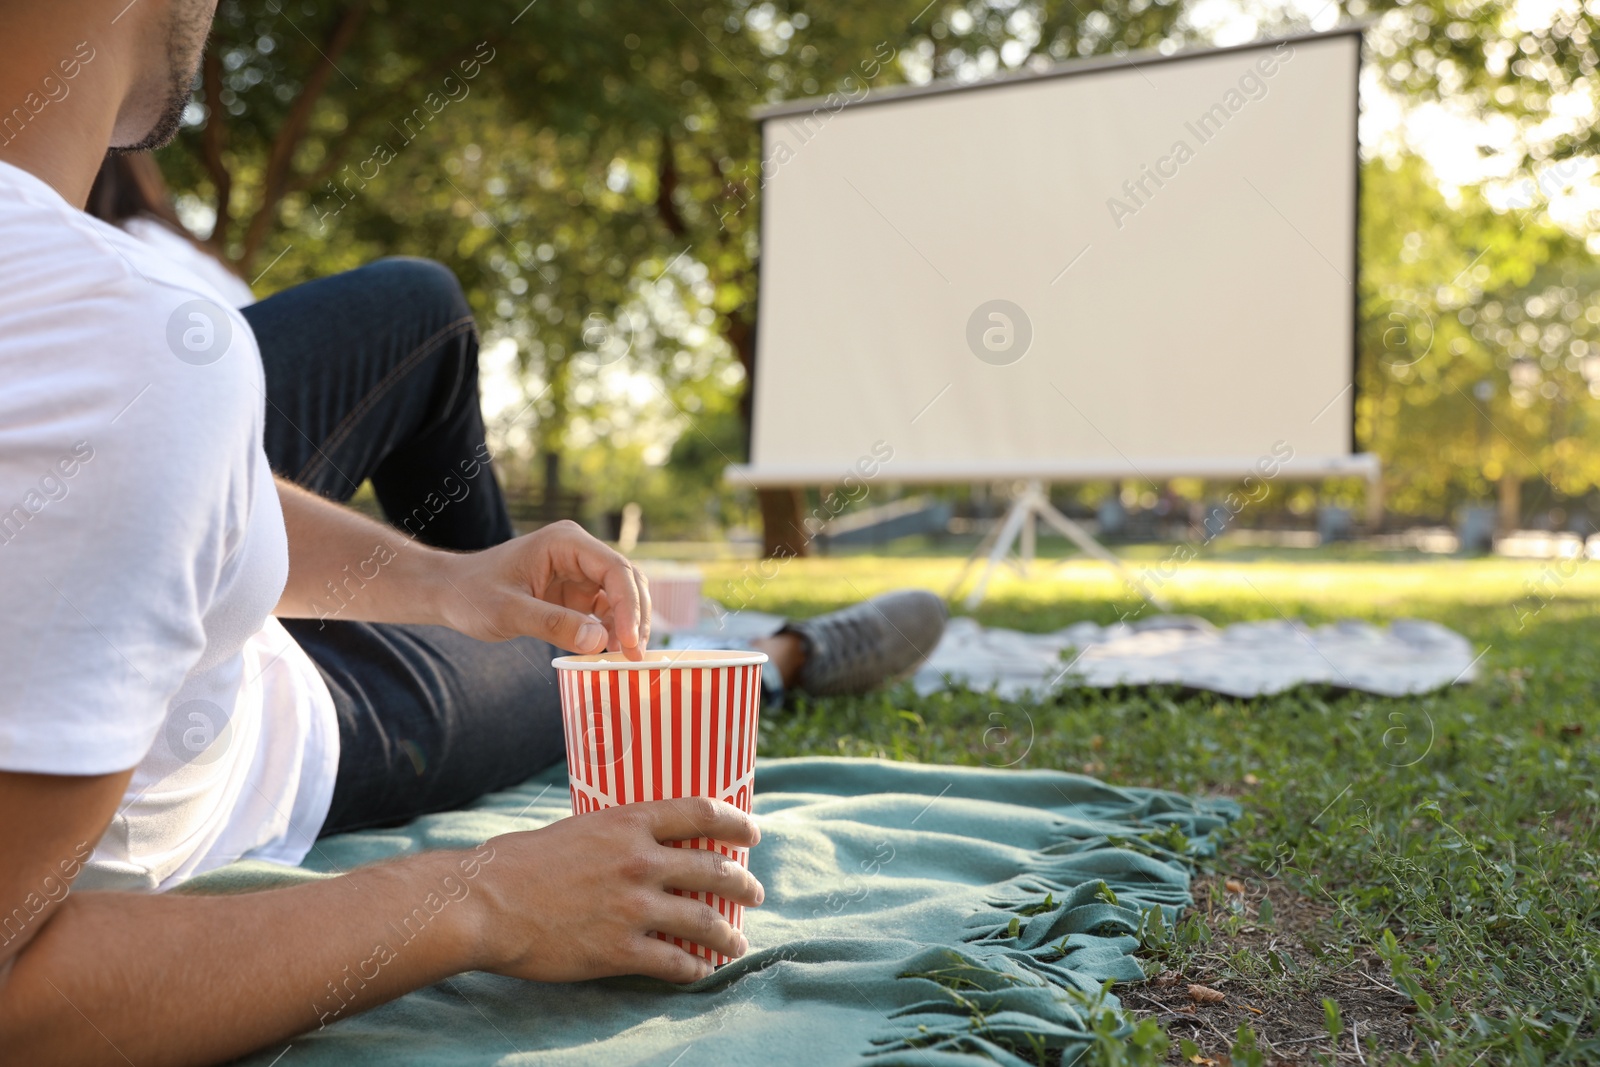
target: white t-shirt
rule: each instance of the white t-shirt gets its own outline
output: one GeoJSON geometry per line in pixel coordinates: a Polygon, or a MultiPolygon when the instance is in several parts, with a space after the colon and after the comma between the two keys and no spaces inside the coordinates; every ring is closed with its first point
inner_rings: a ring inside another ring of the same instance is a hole
{"type": "Polygon", "coordinates": [[[193,273],[224,298],[227,305],[239,309],[255,302],[255,296],[247,283],[199,248],[189,239],[158,219],[142,216],[133,216],[120,223],[120,227],[140,240],[165,258],[193,273]]]}
{"type": "Polygon", "coordinates": [[[0,770],[86,776],[135,768],[127,794],[77,884],[87,888],[163,888],[241,857],[297,864],[309,850],[327,814],[340,746],[332,699],[313,663],[270,615],[284,588],[289,564],[284,520],[262,443],[265,396],[261,356],[246,321],[205,281],[144,243],[75,209],[38,178],[0,161],[0,770]]]}

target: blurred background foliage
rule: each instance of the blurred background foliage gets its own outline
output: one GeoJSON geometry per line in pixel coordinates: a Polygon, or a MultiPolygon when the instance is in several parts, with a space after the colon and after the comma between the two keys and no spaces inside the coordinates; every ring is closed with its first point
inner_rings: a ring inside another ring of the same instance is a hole
{"type": "Polygon", "coordinates": [[[1384,131],[1364,133],[1358,440],[1386,460],[1388,506],[1403,515],[1435,519],[1478,499],[1578,522],[1600,482],[1600,316],[1590,238],[1600,217],[1584,208],[1593,173],[1597,0],[1268,3],[1228,0],[908,0],[904,2],[639,0],[452,0],[222,0],[211,47],[181,137],[159,157],[187,220],[265,294],[390,253],[436,257],[457,272],[479,317],[504,478],[518,494],[581,489],[591,520],[638,500],[653,537],[714,537],[755,523],[754,495],[723,485],[721,467],[744,456],[744,387],[752,357],[761,164],[753,107],[781,100],[941,80],[969,80],[1097,54],[1241,41],[1359,19],[1370,22],[1364,110],[1389,116],[1384,131]],[[1405,121],[1424,111],[1462,124],[1485,166],[1471,183],[1446,182],[1430,170],[1405,121]]]}

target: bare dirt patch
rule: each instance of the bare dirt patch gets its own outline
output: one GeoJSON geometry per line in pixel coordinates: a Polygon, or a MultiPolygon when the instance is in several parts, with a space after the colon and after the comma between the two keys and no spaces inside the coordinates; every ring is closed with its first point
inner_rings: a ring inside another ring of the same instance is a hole
{"type": "Polygon", "coordinates": [[[1168,1063],[1227,1064],[1241,1024],[1251,1027],[1267,1064],[1326,1062],[1361,1064],[1411,1054],[1416,1042],[1410,1022],[1411,1001],[1392,986],[1386,962],[1339,930],[1331,906],[1301,895],[1280,881],[1205,874],[1194,881],[1195,905],[1172,932],[1170,945],[1147,954],[1144,964],[1163,968],[1149,982],[1117,990],[1123,1004],[1137,1016],[1153,1016],[1173,1039],[1168,1063]],[[1325,997],[1338,1005],[1340,1034],[1330,1035],[1325,997]],[[1192,1042],[1201,1050],[1198,1060],[1186,1059],[1179,1050],[1182,1038],[1192,1042]]]}

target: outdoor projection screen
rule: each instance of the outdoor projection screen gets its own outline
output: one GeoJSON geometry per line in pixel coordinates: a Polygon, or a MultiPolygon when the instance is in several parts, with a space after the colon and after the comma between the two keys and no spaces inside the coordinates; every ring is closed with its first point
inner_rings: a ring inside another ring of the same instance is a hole
{"type": "Polygon", "coordinates": [[[835,484],[861,460],[893,451],[880,476],[900,481],[1238,475],[1287,446],[1298,475],[1366,471],[1372,457],[1352,455],[1357,183],[1357,86],[1361,36],[1350,30],[1206,52],[1109,58],[980,85],[858,94],[772,109],[763,114],[762,240],[751,463],[729,471],[732,480],[761,485],[835,484]]]}

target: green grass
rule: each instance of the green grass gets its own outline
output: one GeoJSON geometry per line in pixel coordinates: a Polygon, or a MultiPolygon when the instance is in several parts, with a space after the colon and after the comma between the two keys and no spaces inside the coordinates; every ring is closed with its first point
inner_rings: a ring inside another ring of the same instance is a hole
{"type": "MultiPolygon", "coordinates": [[[[1177,610],[1224,623],[1249,619],[1428,618],[1453,626],[1483,651],[1478,682],[1421,698],[1389,699],[1309,688],[1255,701],[1173,691],[1066,691],[1043,701],[1010,702],[967,691],[919,697],[905,686],[857,699],[806,702],[763,725],[764,755],[834,754],[1085,771],[1115,783],[1233,794],[1247,810],[1225,845],[1217,870],[1244,873],[1332,911],[1309,949],[1331,969],[1358,952],[1379,952],[1391,965],[1390,981],[1411,1000],[1412,1056],[1429,1063],[1600,1063],[1600,788],[1597,784],[1600,690],[1600,563],[1566,566],[1564,575],[1536,561],[1395,558],[1349,553],[1221,555],[1184,564],[1161,589],[1177,610]]],[[[956,558],[916,555],[706,565],[708,596],[762,610],[811,615],[898,586],[946,590],[960,566],[956,558]]],[[[1084,619],[1107,623],[1138,604],[1108,569],[1077,560],[998,580],[976,617],[987,623],[1041,632],[1084,619]]],[[[1285,977],[1261,954],[1241,949],[1224,970],[1236,986],[1265,998],[1286,995],[1285,977]]],[[[1166,550],[1145,545],[1128,555],[1153,565],[1166,550]]],[[[1357,1062],[1346,1032],[1344,1062],[1357,1062]]],[[[1374,1047],[1364,1061],[1381,1062],[1384,1050],[1374,1047]]],[[[1171,943],[1150,955],[1171,957],[1171,943]]]]}

